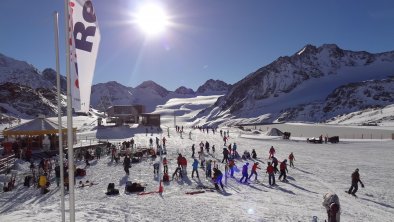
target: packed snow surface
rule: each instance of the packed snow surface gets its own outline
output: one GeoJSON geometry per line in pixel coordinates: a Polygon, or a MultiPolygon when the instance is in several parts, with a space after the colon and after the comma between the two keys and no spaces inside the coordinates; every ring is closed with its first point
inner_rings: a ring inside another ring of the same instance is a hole
{"type": "MultiPolygon", "coordinates": [[[[236,143],[240,154],[245,150],[256,149],[258,160],[237,160],[235,178],[223,178],[225,193],[207,191],[201,194],[187,195],[186,192],[195,191],[198,185],[213,186],[210,180],[205,178],[204,171],[199,168],[200,178],[191,178],[191,145],[195,143],[197,151],[199,142],[208,142],[216,147],[216,154],[206,154],[205,159],[211,159],[219,164],[219,169],[224,173],[224,164],[220,163],[222,159],[223,140],[219,132],[215,134],[189,128],[182,118],[177,119],[177,125],[185,125],[185,131],[182,136],[174,130],[173,118],[162,118],[163,135],[154,131],[146,136],[144,128],[132,126],[97,128],[94,117],[75,117],[74,124],[81,138],[105,137],[111,142],[117,142],[134,138],[139,145],[147,146],[149,138],[167,137],[167,155],[170,177],[175,170],[177,154],[181,153],[188,158],[187,177],[182,180],[175,179],[164,186],[164,191],[161,195],[157,193],[146,195],[129,194],[124,192],[126,181],[140,182],[147,185],[146,191],[157,191],[159,187],[158,178],[153,175],[153,164],[155,160],[144,158],[142,162],[132,164],[129,176],[125,176],[122,163],[112,162],[110,156],[104,156],[99,160],[92,161],[85,177],[77,177],[76,182],[89,180],[99,184],[93,186],[75,189],[75,197],[76,221],[311,221],[313,216],[317,216],[323,222],[327,215],[322,205],[323,195],[329,192],[338,194],[341,204],[341,221],[391,221],[394,216],[394,192],[392,188],[394,177],[389,176],[394,170],[392,163],[394,140],[342,140],[337,144],[307,144],[303,138],[296,138],[289,140],[257,134],[235,128],[222,127],[217,130],[230,131],[229,143],[236,143]],[[289,168],[288,182],[277,181],[277,186],[269,186],[265,170],[268,159],[268,151],[271,146],[275,147],[277,159],[282,162],[292,151],[295,156],[295,168],[289,168]],[[253,161],[259,162],[258,178],[261,183],[256,183],[252,176],[250,184],[242,184],[238,182],[241,176],[240,168],[249,161],[249,172],[253,161]],[[352,173],[356,168],[360,169],[361,179],[365,185],[365,189],[360,187],[356,198],[344,192],[350,188],[352,173]],[[111,182],[115,183],[115,188],[120,189],[120,195],[110,197],[105,194],[107,186],[111,182]],[[170,137],[167,133],[167,126],[169,130],[170,137]]],[[[43,196],[38,189],[23,187],[23,177],[29,172],[27,163],[18,161],[16,169],[19,175],[16,189],[11,192],[0,193],[0,222],[27,221],[61,221],[60,204],[60,193],[52,176],[51,181],[50,192],[43,196]]],[[[66,198],[66,219],[69,219],[68,203],[69,197],[67,193],[66,198]]],[[[173,100],[170,104],[178,109],[182,106],[178,101],[173,100]]],[[[169,105],[159,108],[165,113],[171,113],[169,105]]],[[[187,116],[194,112],[191,107],[195,106],[200,108],[197,104],[188,106],[187,116]]],[[[77,167],[85,167],[84,161],[76,161],[77,167]]],[[[318,136],[323,132],[314,127],[314,131],[318,136]]],[[[0,175],[0,183],[8,177],[0,175]]],[[[346,128],[349,132],[354,128],[346,128]]]]}

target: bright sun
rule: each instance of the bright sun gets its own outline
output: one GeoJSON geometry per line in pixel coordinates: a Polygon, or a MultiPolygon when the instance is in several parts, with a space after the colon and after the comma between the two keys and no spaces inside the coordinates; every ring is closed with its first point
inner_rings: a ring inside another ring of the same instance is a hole
{"type": "Polygon", "coordinates": [[[156,35],[164,31],[169,24],[169,19],[165,11],[160,5],[154,4],[148,4],[140,7],[135,16],[135,21],[137,25],[141,28],[143,32],[150,36],[152,35],[156,35]]]}

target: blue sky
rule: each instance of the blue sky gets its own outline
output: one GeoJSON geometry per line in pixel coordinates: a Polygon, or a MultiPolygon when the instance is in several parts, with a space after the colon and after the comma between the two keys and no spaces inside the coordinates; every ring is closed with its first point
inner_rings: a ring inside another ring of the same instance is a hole
{"type": "MultiPolygon", "coordinates": [[[[174,90],[181,85],[195,89],[209,79],[219,79],[229,83],[235,83],[250,73],[272,62],[280,56],[291,55],[298,51],[306,44],[321,45],[325,43],[334,43],[345,49],[358,51],[381,52],[394,50],[394,1],[388,0],[332,0],[328,1],[308,0],[281,0],[277,1],[259,0],[165,0],[161,1],[175,26],[168,28],[164,34],[149,39],[134,25],[129,22],[133,19],[130,15],[143,0],[94,0],[94,4],[101,33],[101,43],[93,83],[116,81],[124,85],[134,87],[146,80],[153,80],[169,90],[174,90]]],[[[40,70],[55,67],[55,56],[52,12],[56,10],[60,12],[61,69],[64,74],[65,61],[64,56],[64,0],[41,0],[37,1],[15,0],[2,0],[0,10],[0,53],[32,64],[40,70]]]]}

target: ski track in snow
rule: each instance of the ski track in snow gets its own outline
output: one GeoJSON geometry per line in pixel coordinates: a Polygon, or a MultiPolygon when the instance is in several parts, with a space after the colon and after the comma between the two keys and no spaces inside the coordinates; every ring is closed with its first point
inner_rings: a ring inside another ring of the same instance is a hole
{"type": "MultiPolygon", "coordinates": [[[[236,142],[240,154],[245,150],[256,149],[258,156],[263,163],[259,163],[262,170],[258,170],[258,177],[261,183],[256,183],[252,180],[249,185],[239,183],[241,172],[235,172],[235,178],[227,178],[226,194],[207,191],[201,194],[186,195],[185,192],[197,190],[196,186],[200,183],[209,187],[214,187],[205,177],[204,171],[199,169],[200,180],[191,177],[191,143],[196,144],[196,154],[200,143],[207,141],[216,146],[216,160],[209,155],[205,158],[221,162],[223,143],[219,133],[203,133],[198,130],[192,130],[192,140],[188,136],[189,129],[185,130],[182,140],[171,127],[169,139],[164,129],[165,134],[154,134],[153,139],[157,136],[166,136],[170,178],[175,169],[177,152],[186,155],[188,162],[188,174],[185,180],[174,180],[164,186],[164,193],[140,196],[135,194],[126,194],[123,189],[127,180],[138,181],[147,184],[146,191],[157,191],[158,181],[153,174],[153,161],[148,159],[131,166],[130,176],[126,177],[121,163],[111,162],[110,157],[104,156],[99,161],[93,160],[87,170],[87,176],[75,179],[77,187],[80,180],[94,181],[99,184],[88,187],[75,189],[76,211],[76,221],[310,221],[314,215],[321,219],[326,218],[326,213],[321,204],[323,195],[328,192],[336,192],[339,196],[342,208],[341,221],[391,221],[394,216],[394,192],[391,188],[394,178],[389,176],[394,169],[391,163],[394,153],[392,141],[369,143],[358,142],[333,144],[308,144],[300,141],[264,140],[241,138],[237,129],[230,129],[230,143],[236,142]],[[275,146],[279,162],[286,158],[293,151],[296,159],[294,168],[289,167],[288,184],[275,179],[278,186],[269,187],[265,171],[268,154],[268,150],[271,145],[275,146]],[[350,176],[355,168],[360,168],[361,179],[367,187],[359,189],[357,199],[345,193],[350,185],[350,176]],[[105,196],[106,188],[109,182],[114,182],[116,187],[121,193],[117,196],[105,196]]],[[[25,188],[19,183],[15,191],[0,194],[0,221],[60,221],[60,193],[52,178],[51,192],[43,196],[34,188],[25,188]]],[[[137,142],[144,144],[152,136],[143,134],[133,136],[137,142]]],[[[236,160],[236,164],[239,170],[246,161],[236,160]]],[[[68,195],[66,195],[66,219],[68,219],[68,195]]],[[[77,166],[84,167],[84,162],[77,161],[77,166]]],[[[224,173],[224,165],[219,163],[220,168],[224,173]]]]}

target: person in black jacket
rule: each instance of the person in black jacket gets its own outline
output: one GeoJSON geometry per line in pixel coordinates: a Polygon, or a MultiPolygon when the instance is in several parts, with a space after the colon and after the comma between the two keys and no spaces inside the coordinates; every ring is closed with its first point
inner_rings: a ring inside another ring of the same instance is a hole
{"type": "Polygon", "coordinates": [[[358,183],[359,181],[361,185],[364,189],[364,185],[360,179],[359,169],[358,168],[352,173],[351,178],[352,176],[352,182],[351,186],[348,191],[348,193],[353,195],[355,196],[357,195],[355,195],[358,189],[358,183]]]}
{"type": "Polygon", "coordinates": [[[57,164],[56,163],[55,170],[55,178],[57,186],[58,187],[59,187],[60,181],[60,166],[57,164]]]}
{"type": "Polygon", "coordinates": [[[124,169],[126,173],[126,175],[129,175],[129,169],[131,166],[131,161],[129,156],[127,155],[126,155],[123,162],[124,169]]]}
{"type": "Polygon", "coordinates": [[[225,160],[226,162],[227,164],[228,162],[228,157],[229,153],[227,149],[228,148],[223,148],[223,157],[222,164],[225,160]]]}

